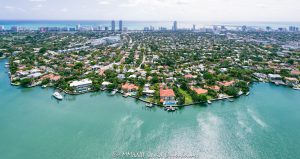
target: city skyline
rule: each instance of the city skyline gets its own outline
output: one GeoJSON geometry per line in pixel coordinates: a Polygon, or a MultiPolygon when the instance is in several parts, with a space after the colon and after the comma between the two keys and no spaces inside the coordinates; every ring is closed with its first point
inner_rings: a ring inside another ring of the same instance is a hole
{"type": "Polygon", "coordinates": [[[261,1],[257,0],[251,1],[241,0],[243,1],[233,0],[216,0],[210,1],[206,0],[202,1],[190,0],[177,0],[173,1],[169,0],[128,0],[124,1],[116,0],[88,0],[84,1],[80,0],[75,1],[67,0],[62,1],[52,0],[12,0],[8,1],[0,0],[0,19],[5,20],[98,20],[108,20],[115,19],[145,21],[171,21],[175,20],[180,21],[299,21],[300,17],[296,10],[300,7],[300,2],[295,0],[288,0],[284,1],[276,0],[269,0],[261,1]]]}

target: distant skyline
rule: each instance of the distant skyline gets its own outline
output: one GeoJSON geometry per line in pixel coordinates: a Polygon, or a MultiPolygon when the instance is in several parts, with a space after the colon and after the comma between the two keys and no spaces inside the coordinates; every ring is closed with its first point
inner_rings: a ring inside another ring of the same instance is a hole
{"type": "Polygon", "coordinates": [[[0,19],[3,20],[110,20],[114,19],[116,20],[153,21],[170,21],[174,20],[183,21],[267,21],[271,22],[290,21],[300,21],[300,16],[299,12],[300,4],[300,0],[8,0],[0,0],[0,19]]]}

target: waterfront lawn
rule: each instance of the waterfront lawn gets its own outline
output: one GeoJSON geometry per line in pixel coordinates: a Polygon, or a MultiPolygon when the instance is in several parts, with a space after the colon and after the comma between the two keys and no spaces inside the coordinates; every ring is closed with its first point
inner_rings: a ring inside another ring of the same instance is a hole
{"type": "Polygon", "coordinates": [[[185,91],[181,89],[179,89],[179,91],[185,98],[185,104],[192,104],[193,102],[192,97],[185,91]]]}

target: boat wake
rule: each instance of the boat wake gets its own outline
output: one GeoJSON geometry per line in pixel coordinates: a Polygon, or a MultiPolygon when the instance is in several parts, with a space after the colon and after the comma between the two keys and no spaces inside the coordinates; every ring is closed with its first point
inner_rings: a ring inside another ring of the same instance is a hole
{"type": "Polygon", "coordinates": [[[251,117],[256,123],[262,127],[267,127],[267,124],[263,121],[259,118],[261,117],[258,117],[257,113],[252,110],[248,108],[247,107],[247,111],[251,117]]]}

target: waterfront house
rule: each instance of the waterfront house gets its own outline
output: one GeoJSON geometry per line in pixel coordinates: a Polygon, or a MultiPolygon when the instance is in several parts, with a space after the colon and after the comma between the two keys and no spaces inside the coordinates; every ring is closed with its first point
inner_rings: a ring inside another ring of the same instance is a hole
{"type": "Polygon", "coordinates": [[[150,88],[150,84],[145,84],[143,91],[143,94],[146,94],[148,96],[152,96],[155,92],[155,90],[151,90],[150,88]]]}
{"type": "Polygon", "coordinates": [[[17,71],[17,76],[22,77],[28,76],[29,74],[29,72],[27,71],[17,71]]]}
{"type": "Polygon", "coordinates": [[[38,72],[30,74],[26,77],[31,78],[37,78],[42,76],[42,73],[38,72]]]}
{"type": "Polygon", "coordinates": [[[269,77],[265,74],[259,73],[254,73],[254,76],[261,80],[264,80],[268,78],[269,77]]]}
{"type": "Polygon", "coordinates": [[[299,84],[299,80],[297,78],[289,77],[285,77],[285,81],[286,85],[291,86],[291,87],[295,86],[299,84]]]}
{"type": "Polygon", "coordinates": [[[220,87],[216,85],[214,86],[204,86],[205,88],[213,90],[218,92],[219,90],[220,92],[220,87]]]}
{"type": "Polygon", "coordinates": [[[208,92],[208,90],[200,88],[191,87],[191,89],[195,91],[198,95],[205,94],[209,93],[208,92]]]}
{"type": "Polygon", "coordinates": [[[90,90],[92,85],[92,81],[88,79],[84,79],[79,81],[74,81],[70,83],[70,87],[74,88],[75,92],[81,92],[79,93],[83,92],[86,92],[90,90]]]}
{"type": "Polygon", "coordinates": [[[51,73],[52,74],[48,74],[41,77],[41,80],[49,79],[51,81],[56,81],[60,80],[61,76],[57,75],[55,75],[51,73]]]}
{"type": "Polygon", "coordinates": [[[103,90],[107,89],[108,86],[112,84],[112,83],[105,81],[103,83],[102,81],[101,88],[101,89],[105,89],[103,90]]]}
{"type": "Polygon", "coordinates": [[[160,102],[164,104],[162,105],[175,105],[177,103],[175,99],[176,96],[175,95],[174,91],[171,89],[165,89],[161,88],[160,91],[160,102]]]}
{"type": "Polygon", "coordinates": [[[268,76],[269,80],[277,85],[282,84],[284,84],[283,80],[282,82],[282,77],[278,74],[268,74],[268,76]]]}
{"type": "Polygon", "coordinates": [[[122,90],[125,92],[136,92],[138,90],[138,86],[134,85],[135,84],[131,84],[125,83],[127,84],[122,85],[122,90]]]}
{"type": "Polygon", "coordinates": [[[269,80],[273,81],[280,80],[283,78],[278,74],[268,74],[268,76],[269,80]]]}

